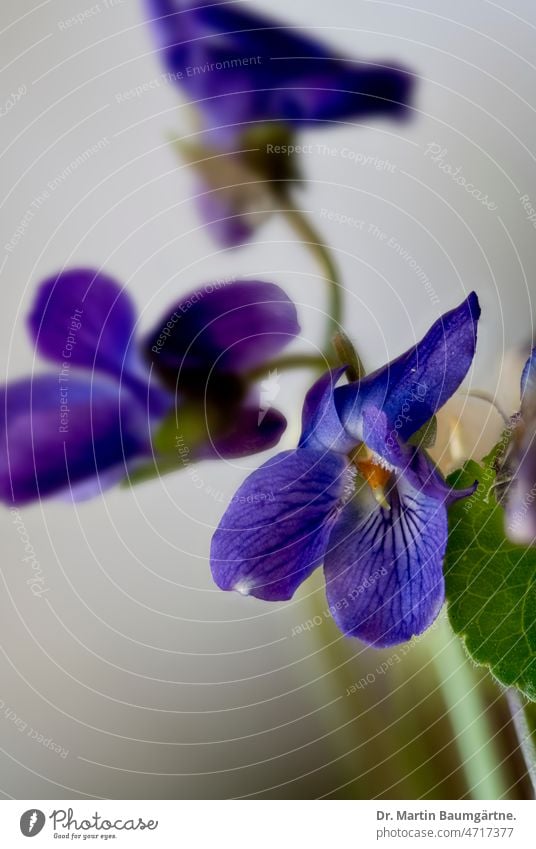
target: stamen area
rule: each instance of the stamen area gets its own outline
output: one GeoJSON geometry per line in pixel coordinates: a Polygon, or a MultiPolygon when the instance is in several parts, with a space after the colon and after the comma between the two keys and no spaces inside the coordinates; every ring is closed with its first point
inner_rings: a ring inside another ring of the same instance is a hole
{"type": "Polygon", "coordinates": [[[392,474],[392,469],[386,467],[384,463],[378,462],[368,454],[368,456],[359,456],[359,453],[354,459],[353,463],[364,480],[370,487],[375,500],[380,506],[386,510],[390,510],[390,506],[386,491],[386,485],[390,479],[392,474]]]}
{"type": "Polygon", "coordinates": [[[357,458],[354,462],[362,476],[373,490],[381,489],[383,490],[392,474],[391,470],[384,467],[369,459],[365,459],[357,458]]]}

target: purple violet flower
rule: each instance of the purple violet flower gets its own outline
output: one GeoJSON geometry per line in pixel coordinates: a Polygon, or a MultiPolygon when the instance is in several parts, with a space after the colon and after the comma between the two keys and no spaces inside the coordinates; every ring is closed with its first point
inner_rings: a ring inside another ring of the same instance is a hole
{"type": "Polygon", "coordinates": [[[246,9],[244,3],[216,2],[212,0],[145,0],[148,14],[169,79],[181,87],[202,118],[203,144],[181,144],[182,152],[200,174],[200,211],[217,240],[229,247],[246,240],[277,204],[277,195],[283,193],[299,173],[293,156],[294,132],[331,122],[381,117],[401,119],[409,116],[414,86],[414,75],[388,61],[371,62],[349,59],[292,26],[246,9]]]}
{"type": "Polygon", "coordinates": [[[278,122],[302,128],[326,121],[367,117],[372,115],[405,116],[412,89],[412,76],[388,62],[361,62],[338,55],[337,51],[301,33],[297,28],[246,9],[244,3],[216,2],[212,0],[145,0],[154,27],[167,70],[201,111],[207,129],[215,130],[225,138],[236,137],[251,122],[278,122]]]}
{"type": "Polygon", "coordinates": [[[507,471],[512,469],[512,479],[506,491],[506,527],[508,536],[513,542],[524,545],[534,545],[536,541],[536,346],[532,351],[523,369],[521,380],[521,407],[519,413],[515,415],[512,421],[513,429],[513,439],[507,455],[505,467],[507,471]]]}
{"type": "Polygon", "coordinates": [[[323,561],[330,612],[341,631],[377,647],[395,645],[423,632],[435,620],[445,598],[442,566],[447,540],[447,505],[472,491],[453,491],[446,484],[423,449],[410,444],[411,439],[458,388],[471,364],[475,351],[477,323],[481,312],[474,292],[460,306],[442,316],[415,347],[363,380],[336,387],[345,369],[327,373],[310,389],[303,410],[303,431],[298,448],[275,456],[248,477],[233,499],[212,539],[211,568],[218,587],[272,601],[288,599],[323,561]]]}
{"type": "MultiPolygon", "coordinates": [[[[259,420],[258,396],[248,374],[276,354],[299,333],[295,307],[283,291],[274,284],[255,281],[241,281],[207,286],[183,298],[142,342],[135,337],[136,310],[126,291],[108,275],[88,269],[77,269],[60,273],[40,284],[27,324],[38,354],[57,366],[55,371],[13,381],[1,388],[4,412],[0,448],[0,497],[3,502],[22,504],[57,493],[70,492],[77,497],[87,497],[124,478],[141,465],[159,462],[159,450],[152,437],[171,414],[176,420],[176,432],[181,433],[183,415],[205,426],[191,447],[190,460],[212,457],[237,457],[267,449],[277,443],[286,425],[284,417],[272,408],[259,420]]],[[[176,468],[181,468],[176,453],[170,452],[176,468]]]]}

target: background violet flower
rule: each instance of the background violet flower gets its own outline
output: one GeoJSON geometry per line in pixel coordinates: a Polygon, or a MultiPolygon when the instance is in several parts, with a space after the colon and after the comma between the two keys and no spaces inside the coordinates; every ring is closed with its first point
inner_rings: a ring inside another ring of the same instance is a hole
{"type": "Polygon", "coordinates": [[[525,545],[534,545],[536,538],[536,348],[533,349],[522,372],[521,385],[521,407],[519,412],[513,419],[513,438],[506,460],[506,471],[512,473],[512,479],[506,491],[506,524],[507,534],[513,542],[525,545]]]}
{"type": "Polygon", "coordinates": [[[297,28],[246,9],[243,3],[220,3],[202,0],[146,0],[147,14],[170,79],[181,87],[202,118],[203,144],[180,143],[181,154],[196,168],[201,182],[199,197],[202,217],[222,244],[233,246],[247,239],[277,203],[277,196],[288,191],[289,183],[299,176],[294,157],[287,155],[296,131],[331,121],[358,120],[380,116],[399,119],[409,116],[414,85],[413,75],[387,61],[369,62],[350,59],[306,35],[297,28]]]}
{"type": "MultiPolygon", "coordinates": [[[[74,269],[47,280],[39,287],[27,324],[37,352],[57,367],[54,371],[14,381],[1,388],[4,412],[0,448],[0,497],[4,502],[21,504],[56,493],[69,491],[77,497],[87,497],[125,477],[144,464],[159,465],[161,449],[154,435],[172,415],[176,432],[184,432],[192,444],[191,459],[217,456],[232,457],[260,451],[277,444],[286,423],[280,412],[268,410],[260,423],[254,386],[247,379],[248,370],[260,366],[289,342],[299,330],[294,305],[276,285],[254,281],[233,282],[222,288],[208,286],[183,298],[141,345],[135,336],[136,312],[130,297],[120,285],[105,274],[87,269],[74,269]],[[204,422],[207,403],[214,412],[208,427],[195,434],[191,432],[193,406],[197,423],[204,422]],[[243,321],[248,333],[246,340],[240,330],[243,321]]],[[[181,467],[175,450],[174,468],[181,467]]]]}
{"type": "Polygon", "coordinates": [[[205,0],[146,0],[147,9],[168,71],[201,111],[206,127],[226,138],[236,137],[249,122],[278,122],[297,127],[311,126],[324,121],[367,117],[374,114],[402,116],[406,113],[412,89],[412,80],[408,73],[385,61],[373,63],[349,59],[300,32],[297,28],[246,9],[243,3],[221,3],[205,0]]]}

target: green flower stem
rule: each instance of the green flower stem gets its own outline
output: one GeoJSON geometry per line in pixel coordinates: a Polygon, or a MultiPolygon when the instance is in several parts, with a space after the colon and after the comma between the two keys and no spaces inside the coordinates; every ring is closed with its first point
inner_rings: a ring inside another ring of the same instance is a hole
{"type": "Polygon", "coordinates": [[[512,717],[513,723],[530,779],[532,784],[534,797],[536,798],[536,706],[532,703],[525,701],[519,692],[513,688],[509,688],[506,692],[506,696],[512,717]]]}
{"type": "Polygon", "coordinates": [[[430,644],[434,652],[433,659],[443,699],[446,706],[471,796],[474,800],[498,800],[507,798],[508,787],[500,768],[502,757],[494,742],[492,727],[486,715],[486,706],[478,680],[458,638],[454,635],[446,620],[430,634],[430,644]]]}
{"type": "Polygon", "coordinates": [[[295,207],[283,196],[281,210],[290,224],[305,246],[309,248],[320,265],[323,271],[329,287],[329,299],[327,311],[328,321],[325,342],[325,353],[328,360],[333,363],[332,342],[334,335],[340,331],[342,316],[342,288],[338,271],[330,252],[321,236],[310,222],[302,210],[295,207]]]}

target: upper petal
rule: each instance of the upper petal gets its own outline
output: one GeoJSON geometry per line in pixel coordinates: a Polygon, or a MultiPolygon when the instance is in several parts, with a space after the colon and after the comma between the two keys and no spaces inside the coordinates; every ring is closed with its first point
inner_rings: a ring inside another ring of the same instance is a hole
{"type": "Polygon", "coordinates": [[[130,296],[119,283],[107,275],[91,269],[79,268],[65,271],[47,279],[39,286],[28,321],[29,329],[38,352],[44,357],[53,362],[102,371],[127,380],[134,375],[141,379],[146,377],[141,372],[137,353],[133,343],[133,334],[136,321],[136,311],[130,296]]]}
{"type": "Polygon", "coordinates": [[[411,484],[407,478],[398,476],[389,497],[391,510],[379,506],[366,485],[345,507],[331,535],[324,566],[328,601],[335,621],[343,633],[356,637],[376,647],[391,646],[408,640],[430,626],[438,614],[444,600],[444,582],[442,568],[447,538],[447,513],[444,501],[411,484]]]}
{"type": "Polygon", "coordinates": [[[105,378],[92,382],[70,376],[62,382],[57,375],[47,375],[11,383],[0,390],[3,413],[0,440],[0,499],[7,503],[25,503],[63,490],[125,466],[133,458],[150,453],[149,432],[145,411],[133,395],[105,378]]]}
{"type": "Polygon", "coordinates": [[[254,121],[278,121],[301,124],[352,117],[358,118],[376,113],[400,115],[406,113],[413,91],[413,76],[387,62],[352,62],[337,54],[335,50],[305,35],[297,28],[244,9],[244,5],[208,3],[191,0],[145,0],[167,69],[192,99],[196,100],[212,126],[234,123],[238,125],[254,121]]]}
{"type": "Polygon", "coordinates": [[[478,320],[481,313],[477,296],[473,291],[461,305],[445,314],[433,324],[429,331],[418,344],[382,368],[357,383],[342,386],[335,391],[335,400],[341,419],[348,431],[358,439],[363,439],[363,413],[368,404],[386,414],[390,430],[403,442],[424,425],[457,389],[469,370],[475,353],[478,320]]]}
{"type": "Polygon", "coordinates": [[[194,373],[197,384],[203,375],[207,376],[213,371],[243,375],[268,361],[291,341],[299,332],[296,308],[288,296],[275,284],[250,280],[210,284],[190,294],[178,303],[172,311],[164,316],[146,340],[145,348],[157,371],[178,376],[178,386],[188,381],[188,372],[194,373]]]}
{"type": "Polygon", "coordinates": [[[212,540],[211,561],[213,577],[220,588],[227,590],[234,589],[267,600],[284,600],[290,598],[297,588],[322,561],[329,535],[348,481],[347,462],[339,455],[305,448],[282,453],[271,459],[246,479],[233,498],[212,540]]]}
{"type": "Polygon", "coordinates": [[[334,402],[334,393],[336,385],[346,370],[346,365],[326,372],[315,382],[306,395],[302,413],[302,432],[300,440],[300,447],[308,447],[334,451],[338,453],[347,454],[355,447],[356,441],[344,428],[334,402]]]}

